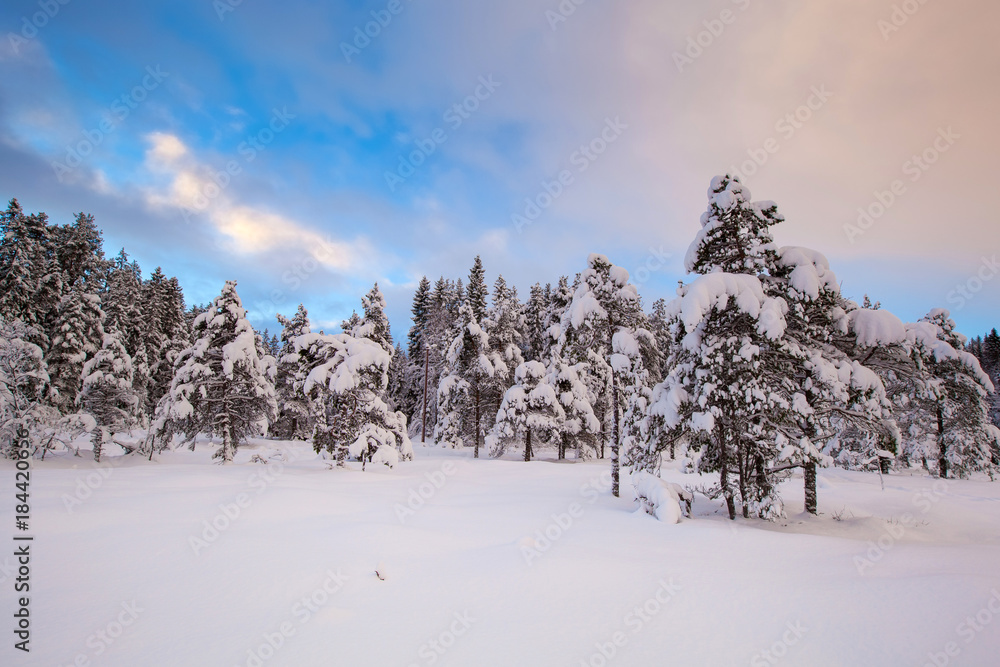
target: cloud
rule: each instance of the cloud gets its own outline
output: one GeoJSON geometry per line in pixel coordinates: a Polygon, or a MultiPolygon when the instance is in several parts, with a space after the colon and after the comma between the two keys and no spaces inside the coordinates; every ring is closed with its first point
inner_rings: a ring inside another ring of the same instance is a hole
{"type": "Polygon", "coordinates": [[[146,200],[149,206],[174,208],[186,218],[205,217],[220,238],[220,246],[229,251],[250,257],[279,252],[292,252],[303,258],[310,258],[333,271],[344,273],[365,270],[377,256],[370,242],[362,236],[350,241],[337,239],[272,211],[239,202],[228,186],[238,175],[214,171],[207,165],[199,162],[182,140],[173,134],[154,132],[147,136],[149,147],[145,155],[145,166],[159,177],[160,185],[146,188],[146,200]],[[220,173],[227,177],[220,180],[220,173]]]}

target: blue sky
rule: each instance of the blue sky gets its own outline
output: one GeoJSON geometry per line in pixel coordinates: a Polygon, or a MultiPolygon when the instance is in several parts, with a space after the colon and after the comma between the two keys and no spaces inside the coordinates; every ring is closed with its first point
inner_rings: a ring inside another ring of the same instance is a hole
{"type": "Polygon", "coordinates": [[[501,273],[521,290],[582,270],[589,252],[602,252],[634,273],[646,303],[674,293],[685,250],[694,236],[711,176],[736,167],[757,199],[776,200],[787,221],[773,230],[779,244],[812,246],[827,255],[848,296],[871,295],[908,321],[937,306],[950,308],[962,331],[974,335],[998,324],[1000,232],[992,202],[1000,135],[994,127],[1000,50],[991,32],[1000,20],[1000,8],[988,2],[916,3],[913,14],[894,13],[894,2],[635,1],[629,3],[513,0],[502,4],[422,0],[270,3],[230,0],[111,2],[9,0],[0,10],[0,196],[66,223],[78,210],[95,214],[110,255],[123,245],[147,273],[158,265],[181,280],[189,303],[211,300],[226,279],[234,279],[256,326],[276,328],[272,315],[305,303],[315,323],[332,331],[376,280],[387,296],[395,336],[406,335],[412,291],[421,275],[465,277],[476,253],[482,255],[490,283],[501,273]]]}

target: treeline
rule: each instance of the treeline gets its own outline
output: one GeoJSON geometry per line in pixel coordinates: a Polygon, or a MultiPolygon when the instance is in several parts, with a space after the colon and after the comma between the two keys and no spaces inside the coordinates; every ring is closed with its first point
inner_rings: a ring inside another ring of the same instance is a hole
{"type": "Polygon", "coordinates": [[[700,228],[684,260],[692,279],[669,301],[659,298],[647,311],[627,271],[595,253],[577,275],[533,286],[524,302],[501,275],[490,288],[479,256],[465,279],[423,278],[415,291],[406,346],[394,342],[377,284],[338,334],[313,333],[305,306],[289,317],[279,315],[281,336],[253,331],[232,281],[208,307],[185,310],[180,285],[157,269],[148,280],[124,252],[107,262],[93,218],[80,214],[71,226],[49,226],[43,214],[25,215],[14,200],[3,215],[0,355],[5,442],[16,424],[31,423],[42,453],[81,432],[90,432],[96,457],[116,433],[139,425],[149,433],[140,445],[118,444],[148,454],[207,433],[222,439],[216,457],[230,462],[241,442],[256,435],[312,441],[314,449],[342,465],[348,459],[389,464],[412,456],[411,437],[498,456],[517,448],[528,461],[539,448],[552,448],[558,458],[610,457],[616,495],[620,466],[656,472],[666,456],[682,458],[686,470],[717,474],[718,482],[701,490],[724,501],[730,514],[774,518],[785,512],[776,487],[797,468],[804,473],[807,511],[816,512],[816,468],[831,465],[882,470],[917,465],[943,477],[983,472],[993,475],[1000,465],[1000,433],[994,380],[1000,372],[1000,336],[995,332],[967,342],[944,309],[933,309],[919,322],[905,323],[865,297],[860,305],[844,297],[824,255],[806,248],[775,246],[770,228],[784,220],[773,202],[754,202],[737,177],[714,178],[700,228]]]}
{"type": "Polygon", "coordinates": [[[775,246],[770,229],[784,219],[773,202],[754,202],[736,177],[714,178],[699,231],[684,260],[692,279],[672,301],[656,300],[647,313],[627,271],[594,254],[582,272],[549,285],[534,284],[525,303],[499,276],[489,303],[482,264],[477,257],[466,282],[444,278],[421,281],[414,297],[407,360],[394,394],[396,403],[411,417],[411,435],[432,433],[436,442],[499,454],[513,446],[522,448],[527,461],[539,447],[554,447],[562,458],[570,447],[578,457],[611,455],[616,494],[620,454],[631,468],[657,471],[665,455],[682,457],[691,471],[718,473],[719,482],[705,492],[724,499],[730,513],[775,518],[784,512],[776,486],[797,468],[804,472],[807,510],[816,513],[816,468],[831,465],[882,470],[917,465],[943,477],[996,472],[1000,463],[997,399],[993,382],[1000,371],[996,333],[970,342],[957,332],[947,310],[933,309],[917,323],[905,323],[865,297],[861,305],[844,297],[824,255],[806,248],[775,246]]]}

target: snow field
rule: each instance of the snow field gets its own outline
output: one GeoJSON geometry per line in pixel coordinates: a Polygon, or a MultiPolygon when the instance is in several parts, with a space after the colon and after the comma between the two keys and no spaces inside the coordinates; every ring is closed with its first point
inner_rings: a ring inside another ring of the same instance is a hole
{"type": "MultiPolygon", "coordinates": [[[[982,481],[942,481],[916,474],[879,475],[832,469],[820,470],[820,517],[802,515],[802,479],[792,478],[781,489],[789,519],[777,522],[724,520],[721,505],[696,493],[692,518],[668,525],[638,509],[632,486],[623,474],[621,499],[610,496],[609,461],[568,462],[471,459],[468,451],[416,447],[416,460],[394,467],[332,469],[303,443],[258,441],[238,451],[235,466],[211,465],[212,446],[165,453],[152,463],[109,448],[106,467],[64,454],[33,465],[32,653],[25,655],[4,644],[0,663],[32,665],[216,665],[229,666],[390,665],[568,665],[988,665],[1000,654],[1000,485],[982,481]],[[254,454],[272,460],[266,465],[248,463],[254,454]]],[[[668,468],[663,479],[687,487],[709,481],[668,468]]],[[[12,525],[13,494],[3,494],[2,513],[12,525]]],[[[11,587],[9,559],[0,561],[5,587],[11,587]]],[[[12,463],[4,461],[2,477],[12,479],[12,463]]]]}

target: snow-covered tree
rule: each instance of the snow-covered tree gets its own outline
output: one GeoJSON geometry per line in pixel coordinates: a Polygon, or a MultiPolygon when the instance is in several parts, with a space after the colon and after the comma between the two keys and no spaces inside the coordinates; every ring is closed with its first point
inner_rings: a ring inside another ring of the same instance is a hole
{"type": "MultiPolygon", "coordinates": [[[[641,304],[636,287],[629,283],[628,271],[612,264],[604,255],[591,254],[588,259],[588,268],[582,273],[571,302],[562,316],[560,346],[586,350],[611,367],[612,341],[615,334],[623,330],[633,330],[641,312],[641,304]]],[[[617,497],[619,493],[619,451],[621,442],[619,381],[616,372],[610,372],[610,407],[612,423],[611,441],[612,475],[612,494],[617,497]]]]}
{"type": "Polygon", "coordinates": [[[264,434],[275,417],[276,407],[273,378],[267,375],[268,364],[258,356],[256,336],[236,291],[236,281],[228,281],[207,311],[197,316],[193,323],[195,343],[178,356],[170,390],[157,408],[157,418],[152,430],[153,436],[160,438],[181,430],[192,442],[199,433],[208,433],[222,438],[222,445],[213,457],[224,463],[231,462],[239,445],[249,437],[264,434]]]}
{"type": "Polygon", "coordinates": [[[477,255],[474,260],[474,264],[470,271],[469,278],[469,283],[465,291],[463,303],[468,304],[476,321],[479,322],[484,322],[487,312],[487,304],[488,290],[485,279],[485,271],[480,256],[477,255]]]}
{"type": "Polygon", "coordinates": [[[136,424],[139,399],[133,388],[133,369],[132,360],[125,347],[122,335],[115,327],[104,334],[102,346],[98,353],[85,363],[82,372],[82,388],[77,398],[77,404],[95,419],[96,425],[91,439],[95,461],[99,463],[104,443],[113,442],[115,433],[131,429],[136,424]]]}
{"type": "Polygon", "coordinates": [[[487,415],[484,408],[499,368],[506,369],[503,359],[490,348],[489,337],[475,317],[471,304],[465,303],[460,307],[458,324],[445,358],[446,364],[437,390],[439,417],[435,430],[435,441],[439,443],[445,442],[454,446],[463,445],[468,438],[474,440],[474,457],[478,458],[480,445],[485,431],[483,418],[487,415]]]}
{"type": "Polygon", "coordinates": [[[296,388],[310,399],[315,424],[313,436],[314,450],[332,455],[342,466],[348,455],[358,458],[363,463],[383,463],[393,467],[398,461],[412,459],[412,448],[406,430],[406,417],[400,412],[392,411],[382,398],[386,388],[391,357],[379,344],[369,339],[348,334],[309,334],[296,337],[293,341],[299,361],[296,388]]]}
{"type": "Polygon", "coordinates": [[[84,291],[81,285],[76,285],[61,300],[48,354],[46,361],[51,379],[50,398],[53,404],[63,412],[71,411],[81,386],[84,362],[96,354],[101,347],[104,335],[103,321],[105,317],[99,295],[84,291]]]}
{"type": "Polygon", "coordinates": [[[577,460],[581,460],[586,449],[596,449],[596,440],[601,436],[601,424],[595,415],[590,396],[590,392],[584,379],[587,373],[587,363],[571,364],[564,358],[554,353],[547,370],[547,382],[554,388],[563,413],[563,419],[556,434],[559,459],[564,459],[567,450],[572,446],[575,450],[577,460]]]}
{"type": "Polygon", "coordinates": [[[276,318],[283,327],[280,338],[281,347],[277,357],[277,368],[275,385],[279,414],[271,430],[277,436],[289,439],[307,439],[312,432],[310,417],[309,401],[296,387],[296,376],[299,366],[299,360],[294,341],[298,337],[311,332],[307,309],[300,303],[295,314],[291,319],[278,314],[276,318]]]}
{"type": "Polygon", "coordinates": [[[522,342],[522,349],[526,360],[548,361],[551,339],[548,334],[547,329],[546,316],[551,296],[551,285],[547,285],[544,290],[540,283],[535,283],[530,289],[528,300],[524,307],[524,334],[522,342]]]}
{"type": "Polygon", "coordinates": [[[565,413],[553,387],[548,381],[546,368],[540,361],[527,361],[517,366],[514,375],[514,383],[505,393],[496,416],[495,426],[486,439],[492,456],[501,456],[511,444],[524,442],[524,461],[530,461],[533,454],[533,437],[540,438],[541,442],[548,442],[558,436],[565,421],[565,413]]]}
{"type": "Polygon", "coordinates": [[[8,454],[19,427],[28,429],[30,433],[37,429],[31,428],[40,421],[39,409],[44,389],[49,380],[41,349],[30,340],[37,336],[29,326],[19,320],[9,321],[0,317],[0,452],[8,454]]]}
{"type": "MultiPolygon", "coordinates": [[[[989,394],[996,390],[975,356],[965,351],[965,337],[955,331],[955,324],[947,310],[935,309],[917,323],[908,325],[908,335],[926,373],[927,398],[932,406],[932,418],[923,422],[926,428],[927,421],[931,422],[937,446],[938,474],[945,479],[952,473],[964,478],[972,472],[987,472],[992,475],[996,469],[995,454],[1000,443],[1000,430],[992,424],[989,415],[989,394]]],[[[921,423],[912,425],[920,429],[921,423]]]]}
{"type": "Polygon", "coordinates": [[[388,317],[385,313],[386,302],[376,282],[372,289],[362,298],[363,314],[357,326],[351,332],[354,336],[366,338],[378,344],[391,355],[394,351],[394,344],[392,339],[388,317]]]}
{"type": "Polygon", "coordinates": [[[514,383],[513,370],[524,361],[522,349],[525,320],[517,295],[516,289],[508,287],[503,277],[499,276],[495,284],[493,302],[488,311],[483,327],[488,336],[490,349],[496,352],[503,363],[496,365],[492,385],[484,402],[488,411],[495,414],[506,391],[514,383]]]}

